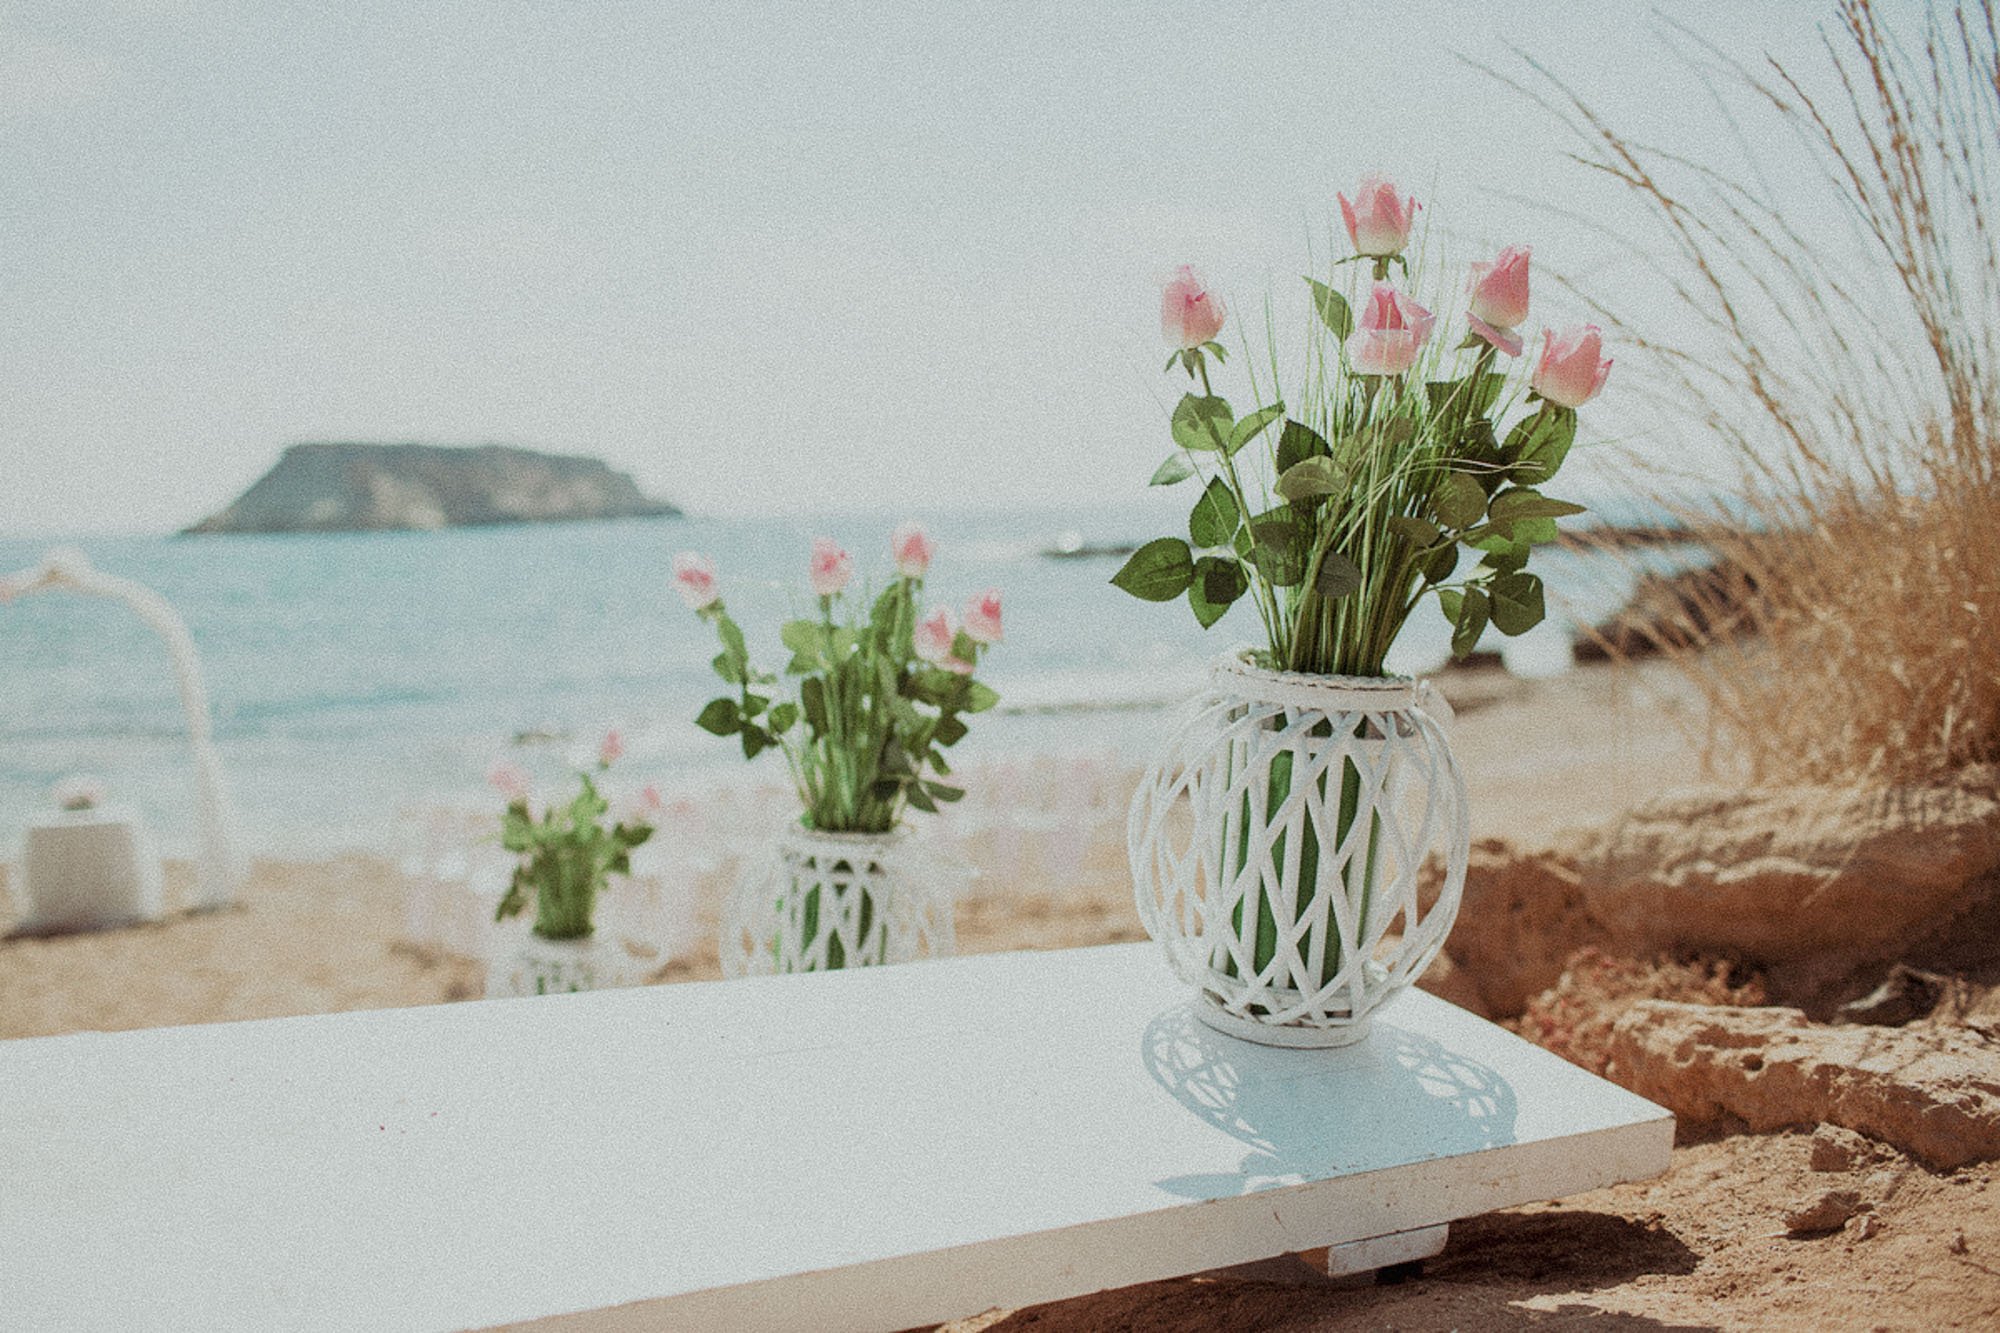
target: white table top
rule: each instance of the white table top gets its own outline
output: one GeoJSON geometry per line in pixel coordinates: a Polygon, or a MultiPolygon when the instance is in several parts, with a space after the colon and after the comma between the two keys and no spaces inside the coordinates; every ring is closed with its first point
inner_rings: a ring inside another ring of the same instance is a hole
{"type": "Polygon", "coordinates": [[[892,1329],[1403,1230],[1663,1172],[1673,1127],[1668,1113],[1432,996],[1411,990],[1380,1012],[1365,1043],[1333,1052],[1266,1049],[1199,1026],[1155,946],[1140,944],[1039,954],[992,955],[871,970],[0,1043],[0,1326],[40,1329],[452,1329],[548,1319],[547,1328],[758,1327],[892,1329]]]}

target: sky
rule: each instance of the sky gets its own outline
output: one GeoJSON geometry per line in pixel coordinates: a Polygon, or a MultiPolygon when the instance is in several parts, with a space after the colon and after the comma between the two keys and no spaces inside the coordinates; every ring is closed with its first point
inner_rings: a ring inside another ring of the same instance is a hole
{"type": "MultiPolygon", "coordinates": [[[[1600,235],[1535,203],[1594,210],[1601,195],[1546,115],[1459,57],[1519,67],[1509,48],[1530,53],[1626,128],[1698,152],[1716,146],[1693,80],[1658,41],[1659,16],[1639,5],[1517,0],[1503,5],[1291,3],[712,5],[514,0],[309,4],[229,0],[0,2],[0,536],[173,530],[225,505],[295,441],[501,442],[603,457],[654,493],[712,514],[835,508],[1093,505],[1135,494],[1167,450],[1165,414],[1182,386],[1163,374],[1157,286],[1183,261],[1198,266],[1237,310],[1303,307],[1308,244],[1324,247],[1338,191],[1381,169],[1416,192],[1455,263],[1528,239],[1539,263],[1615,280],[1618,260],[1600,235]]],[[[1704,2],[1673,5],[1675,20],[1732,52],[1809,59],[1828,4],[1704,2]]],[[[1569,322],[1559,294],[1543,284],[1533,324],[1569,322]]]]}

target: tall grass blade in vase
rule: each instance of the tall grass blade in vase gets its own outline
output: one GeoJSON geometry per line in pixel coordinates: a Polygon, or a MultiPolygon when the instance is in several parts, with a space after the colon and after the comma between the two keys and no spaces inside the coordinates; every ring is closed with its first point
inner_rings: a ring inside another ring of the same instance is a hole
{"type": "MultiPolygon", "coordinates": [[[[983,655],[1003,638],[1000,592],[990,589],[967,602],[962,619],[946,606],[925,607],[923,590],[936,545],[922,529],[906,523],[891,538],[894,573],[877,594],[854,596],[853,558],[829,539],[815,540],[808,566],[811,611],[782,624],[778,638],[790,656],[780,675],[753,665],[743,631],[727,610],[711,561],[688,552],[675,560],[675,584],[690,607],[715,627],[722,647],[712,667],[732,691],[707,703],[695,721],[716,736],[738,736],[746,760],[773,749],[783,752],[802,807],[799,824],[780,845],[784,871],[765,889],[747,885],[752,969],[817,970],[901,960],[893,895],[921,887],[901,882],[889,855],[909,809],[931,814],[964,794],[951,783],[946,752],[968,734],[967,717],[993,708],[999,695],[973,676],[983,655]],[[766,906],[777,914],[760,926],[766,906]]],[[[725,927],[724,962],[728,968],[736,929],[725,927]]]]}
{"type": "Polygon", "coordinates": [[[1372,993],[1414,979],[1450,926],[1423,933],[1414,882],[1428,837],[1463,824],[1463,785],[1425,688],[1385,674],[1386,658],[1408,618],[1430,598],[1451,625],[1454,656],[1470,653],[1488,627],[1520,635],[1545,617],[1543,582],[1529,568],[1535,547],[1556,537],[1555,520],[1583,509],[1547,493],[1577,437],[1577,410],[1602,389],[1609,367],[1595,326],[1545,333],[1527,375],[1520,374],[1529,304],[1530,249],[1517,245],[1470,269],[1461,340],[1446,339],[1432,310],[1456,293],[1435,290],[1420,304],[1407,289],[1424,283],[1405,258],[1420,205],[1376,177],[1340,205],[1353,253],[1307,281],[1304,362],[1286,388],[1274,339],[1261,377],[1247,355],[1244,411],[1217,392],[1226,307],[1189,267],[1163,290],[1163,330],[1173,350],[1166,367],[1191,381],[1169,419],[1174,448],[1150,484],[1196,486],[1186,532],[1145,543],[1111,580],[1135,597],[1162,602],[1183,598],[1204,628],[1247,600],[1261,623],[1262,639],[1216,668],[1216,708],[1181,773],[1164,764],[1134,802],[1131,845],[1142,913],[1157,936],[1206,936],[1207,960],[1235,1017],[1260,1024],[1358,1028],[1372,993]],[[1164,852],[1165,807],[1175,793],[1194,805],[1199,867],[1164,852]],[[1417,779],[1434,786],[1413,829],[1403,827],[1396,806],[1417,779]],[[1373,957],[1400,913],[1402,943],[1386,963],[1373,957]]]}

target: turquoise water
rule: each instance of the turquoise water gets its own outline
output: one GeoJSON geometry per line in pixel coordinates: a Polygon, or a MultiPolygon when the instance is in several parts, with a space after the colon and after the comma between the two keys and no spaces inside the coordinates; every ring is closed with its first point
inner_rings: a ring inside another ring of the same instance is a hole
{"type": "MultiPolygon", "coordinates": [[[[713,632],[686,610],[667,582],[673,553],[696,548],[715,558],[732,608],[765,667],[781,665],[775,627],[797,608],[809,538],[823,532],[844,543],[864,572],[886,570],[890,515],[803,519],[672,519],[404,534],[209,538],[101,538],[76,542],[100,569],[134,578],[162,592],[185,616],[202,657],[224,763],[253,849],[298,851],[379,845],[401,805],[434,797],[476,794],[492,759],[507,753],[549,773],[614,724],[629,736],[628,779],[679,789],[746,769],[732,743],[699,732],[689,720],[720,685],[709,672],[713,632]]],[[[929,591],[956,604],[988,585],[1004,590],[1007,639],[983,673],[1005,700],[958,749],[964,762],[1029,748],[1088,747],[1143,753],[1161,738],[1167,705],[1190,689],[1204,660],[1258,628],[1245,606],[1204,635],[1184,608],[1143,604],[1107,585],[1118,559],[1049,560],[1040,553],[1069,533],[1094,542],[1155,536],[1158,519],[1110,511],[924,516],[941,545],[929,591]]],[[[87,772],[146,813],[170,850],[191,843],[186,746],[165,651],[153,634],[117,603],[45,593],[0,608],[0,860],[61,777],[87,772]]],[[[1552,589],[1582,619],[1596,619],[1623,600],[1630,578],[1605,562],[1551,551],[1537,560],[1552,589]]],[[[1402,669],[1428,669],[1445,655],[1444,622],[1423,609],[1399,646],[1402,669]]],[[[0,540],[0,572],[32,565],[49,543],[0,540]]],[[[755,766],[775,781],[782,759],[769,754],[755,766]]]]}

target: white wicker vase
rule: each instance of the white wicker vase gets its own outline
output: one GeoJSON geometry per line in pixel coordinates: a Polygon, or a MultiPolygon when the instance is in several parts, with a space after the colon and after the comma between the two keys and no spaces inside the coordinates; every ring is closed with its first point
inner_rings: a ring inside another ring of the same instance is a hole
{"type": "Polygon", "coordinates": [[[1433,962],[1457,914],[1469,852],[1468,796],[1448,735],[1449,709],[1428,685],[1404,678],[1348,678],[1271,672],[1251,666],[1238,655],[1218,661],[1158,764],[1142,779],[1129,812],[1128,849],[1140,917],[1182,978],[1197,989],[1196,1015],[1220,1031],[1271,1045],[1340,1046],[1365,1037],[1372,1012],[1433,962]],[[1424,861],[1433,855],[1443,867],[1442,882],[1426,903],[1419,893],[1424,861]]]}
{"type": "Polygon", "coordinates": [[[485,995],[489,999],[584,992],[630,986],[638,980],[636,962],[618,939],[596,936],[555,941],[530,932],[508,943],[497,939],[489,962],[485,995]]]}
{"type": "Polygon", "coordinates": [[[902,828],[886,833],[824,833],[790,824],[762,857],[752,858],[725,909],[720,942],[721,965],[726,977],[819,971],[898,963],[955,953],[952,875],[932,872],[928,859],[910,851],[902,828]]]}

